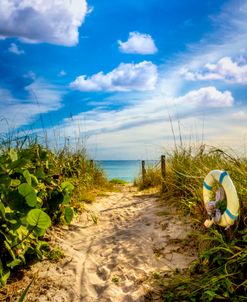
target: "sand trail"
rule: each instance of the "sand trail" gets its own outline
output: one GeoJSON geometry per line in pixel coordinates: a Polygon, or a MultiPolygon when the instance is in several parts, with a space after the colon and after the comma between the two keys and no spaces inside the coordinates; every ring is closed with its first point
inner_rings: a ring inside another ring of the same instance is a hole
{"type": "Polygon", "coordinates": [[[58,230],[56,234],[56,241],[64,249],[66,257],[62,262],[46,267],[39,263],[39,286],[36,281],[29,301],[80,302],[138,302],[145,301],[145,293],[148,289],[148,281],[154,273],[186,268],[194,258],[193,254],[182,251],[179,242],[185,239],[191,228],[188,222],[174,214],[166,205],[160,203],[158,194],[139,193],[133,186],[123,186],[119,192],[111,192],[106,196],[98,198],[96,202],[86,207],[89,212],[82,215],[67,229],[58,230]],[[89,211],[94,219],[98,223],[93,223],[89,211]]]}

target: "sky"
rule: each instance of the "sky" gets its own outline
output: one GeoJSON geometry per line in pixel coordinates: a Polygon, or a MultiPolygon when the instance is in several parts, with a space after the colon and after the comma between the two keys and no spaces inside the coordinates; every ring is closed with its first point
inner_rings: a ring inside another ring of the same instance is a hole
{"type": "Polygon", "coordinates": [[[0,0],[0,137],[13,136],[37,136],[41,142],[44,136],[55,149],[68,144],[75,149],[81,141],[92,159],[155,159],[182,142],[183,145],[205,144],[223,148],[230,148],[242,152],[246,152],[247,124],[247,0],[175,0],[171,1],[161,0],[52,0],[48,1],[32,0],[0,0]]]}

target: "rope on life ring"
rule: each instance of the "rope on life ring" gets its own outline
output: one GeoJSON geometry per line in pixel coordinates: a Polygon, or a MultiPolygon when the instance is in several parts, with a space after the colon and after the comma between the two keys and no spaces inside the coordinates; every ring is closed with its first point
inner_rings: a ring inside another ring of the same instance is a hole
{"type": "Polygon", "coordinates": [[[205,227],[209,227],[214,223],[219,225],[223,227],[228,227],[234,224],[238,218],[239,212],[239,201],[236,189],[229,175],[226,171],[217,170],[213,170],[207,174],[204,180],[203,187],[203,194],[204,204],[207,211],[211,219],[207,219],[204,223],[205,227]],[[226,195],[227,203],[227,207],[225,211],[222,215],[219,210],[216,206],[217,202],[221,199],[215,200],[217,201],[212,201],[213,195],[212,187],[215,182],[218,182],[223,188],[226,195]]]}

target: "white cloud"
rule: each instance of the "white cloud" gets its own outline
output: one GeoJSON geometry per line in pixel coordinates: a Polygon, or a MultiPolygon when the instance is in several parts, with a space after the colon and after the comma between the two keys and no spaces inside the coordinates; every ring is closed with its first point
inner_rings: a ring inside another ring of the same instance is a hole
{"type": "Polygon", "coordinates": [[[87,7],[86,0],[63,0],[65,1],[57,0],[48,1],[32,0],[25,0],[21,1],[17,0],[2,0],[0,7],[0,37],[15,37],[19,38],[23,41],[31,43],[47,42],[53,44],[72,46],[77,44],[79,34],[78,30],[82,23],[87,12],[87,7]]]}
{"type": "Polygon", "coordinates": [[[11,43],[10,48],[9,46],[8,51],[17,55],[20,55],[25,54],[25,51],[18,47],[15,43],[11,43]]]}
{"type": "Polygon", "coordinates": [[[53,111],[59,109],[61,106],[61,99],[63,95],[65,92],[62,88],[55,85],[50,84],[40,79],[38,79],[31,84],[25,87],[25,89],[29,94],[28,102],[32,102],[36,103],[39,107],[39,113],[45,113],[49,111],[53,111]]]}
{"type": "MultiPolygon", "coordinates": [[[[223,9],[222,18],[216,32],[203,38],[201,42],[189,46],[188,51],[173,58],[165,65],[159,67],[159,77],[158,88],[153,91],[148,100],[144,93],[128,94],[128,99],[132,99],[131,103],[126,101],[124,108],[117,110],[110,110],[111,106],[107,106],[107,110],[104,110],[104,99],[101,103],[97,97],[98,109],[81,113],[71,119],[65,119],[61,125],[48,130],[49,138],[55,133],[60,133],[62,137],[70,137],[72,141],[77,141],[79,136],[83,137],[90,137],[87,141],[91,150],[95,147],[97,157],[110,159],[114,158],[133,159],[147,158],[146,150],[150,145],[154,148],[166,147],[173,147],[173,139],[171,131],[171,125],[168,118],[168,112],[172,117],[174,128],[177,129],[177,117],[180,121],[183,139],[190,143],[197,141],[203,136],[204,142],[221,146],[225,145],[239,147],[244,141],[242,136],[247,135],[246,105],[241,106],[239,102],[235,101],[228,87],[220,83],[221,88],[213,87],[206,87],[198,89],[198,82],[189,83],[177,74],[182,67],[192,72],[205,70],[205,64],[212,61],[216,66],[222,57],[236,58],[246,53],[247,45],[247,14],[240,13],[240,4],[237,11],[230,15],[223,9]],[[186,90],[191,89],[186,93],[180,93],[186,90]]],[[[88,90],[87,84],[93,85],[98,91],[103,90],[118,91],[129,90],[129,85],[120,85],[117,90],[115,84],[111,82],[113,77],[112,73],[117,68],[108,74],[98,73],[99,83],[92,77],[83,76],[82,91],[88,90]],[[104,80],[108,83],[103,85],[104,80]]],[[[121,103],[124,103],[124,94],[113,94],[112,103],[122,96],[121,103]]],[[[238,66],[243,66],[245,63],[243,59],[241,61],[233,59],[238,66]]],[[[32,110],[24,106],[22,110],[26,112],[32,110]]],[[[17,116],[18,108],[14,113],[8,112],[13,116],[17,116]]],[[[208,73],[214,73],[218,76],[215,71],[207,70],[208,73]]],[[[6,110],[7,106],[3,106],[1,111],[6,110]]],[[[229,9],[232,13],[235,9],[229,9]]],[[[127,70],[132,71],[132,67],[127,70]]]]}
{"type": "Polygon", "coordinates": [[[61,70],[58,74],[59,77],[62,77],[67,75],[67,73],[63,70],[61,70]]]}
{"type": "Polygon", "coordinates": [[[176,103],[183,105],[183,104],[190,105],[198,107],[230,107],[234,104],[234,100],[230,91],[226,91],[222,92],[218,90],[214,87],[205,87],[200,89],[191,91],[185,95],[176,99],[176,103]]]}
{"type": "Polygon", "coordinates": [[[26,78],[30,79],[34,81],[37,77],[35,73],[33,71],[29,71],[22,76],[25,78],[26,78]]]}
{"type": "Polygon", "coordinates": [[[114,69],[110,72],[106,74],[100,72],[89,77],[87,77],[84,75],[78,76],[70,85],[71,88],[82,91],[131,91],[135,90],[140,91],[154,90],[158,77],[157,68],[153,63],[146,61],[137,64],[129,63],[130,64],[121,63],[118,67],[114,69]]]}
{"type": "Polygon", "coordinates": [[[94,9],[94,6],[88,6],[87,11],[87,13],[88,15],[93,13],[94,9]]]}
{"type": "MultiPolygon", "coordinates": [[[[149,99],[143,99],[133,104],[129,104],[125,107],[117,110],[106,110],[99,108],[81,113],[70,118],[65,118],[62,124],[53,128],[48,131],[50,138],[55,134],[58,137],[68,137],[72,143],[80,137],[87,137],[90,142],[97,138],[98,148],[108,150],[109,154],[109,158],[111,158],[114,147],[117,143],[118,155],[122,158],[128,154],[128,158],[131,158],[131,153],[141,156],[145,153],[144,145],[154,145],[154,147],[161,146],[165,140],[172,140],[172,137],[168,113],[172,116],[175,124],[177,120],[177,115],[186,123],[191,117],[200,120],[202,114],[209,112],[213,117],[215,112],[220,113],[224,112],[230,108],[234,101],[229,91],[222,92],[218,91],[215,87],[207,87],[191,91],[183,96],[172,98],[156,97],[149,99]],[[176,111],[179,107],[179,112],[176,111]]],[[[90,149],[93,146],[89,145],[90,149]]],[[[102,151],[100,153],[102,157],[102,151]]]]}
{"type": "Polygon", "coordinates": [[[247,64],[239,63],[235,62],[229,57],[223,57],[214,64],[210,63],[205,64],[202,72],[195,72],[184,69],[181,70],[181,75],[185,77],[185,79],[194,81],[201,80],[201,81],[220,80],[225,81],[231,83],[243,84],[247,84],[247,64]]]}
{"type": "Polygon", "coordinates": [[[48,83],[42,80],[36,80],[31,84],[25,87],[28,94],[26,99],[19,99],[13,96],[9,90],[0,87],[0,118],[1,132],[5,132],[11,129],[17,129],[22,126],[27,125],[34,121],[40,114],[43,114],[51,111],[55,111],[61,108],[62,97],[65,92],[56,86],[48,83]]]}
{"type": "MultiPolygon", "coordinates": [[[[235,101],[227,85],[220,83],[220,87],[206,87],[198,89],[198,82],[188,82],[178,75],[181,68],[185,68],[189,71],[201,71],[207,62],[217,62],[223,57],[237,58],[246,54],[247,46],[247,1],[243,0],[240,4],[235,5],[237,1],[231,1],[222,8],[222,17],[216,16],[217,24],[215,32],[203,37],[200,42],[189,45],[187,51],[171,58],[167,63],[159,67],[159,82],[150,99],[139,93],[135,99],[135,103],[127,104],[128,106],[119,110],[109,111],[110,105],[108,111],[98,110],[85,112],[78,115],[71,120],[66,120],[57,130],[71,137],[75,134],[80,135],[76,131],[79,123],[85,136],[89,135],[88,145],[97,157],[109,159],[116,158],[131,159],[146,158],[146,145],[152,145],[155,149],[159,145],[165,148],[174,147],[168,113],[172,118],[174,128],[179,130],[176,122],[179,117],[183,140],[191,144],[201,142],[219,146],[227,146],[239,148],[243,147],[245,134],[245,144],[247,135],[246,103],[241,106],[240,100],[235,101]],[[185,89],[190,92],[182,93],[185,89]]],[[[242,60],[236,62],[240,66],[246,63],[242,60]]],[[[129,96],[132,100],[133,94],[129,96]]]]}
{"type": "Polygon", "coordinates": [[[247,115],[246,111],[242,110],[240,110],[236,112],[232,115],[233,118],[239,121],[243,120],[247,121],[247,115]]]}
{"type": "Polygon", "coordinates": [[[138,54],[146,55],[149,54],[153,54],[157,52],[158,51],[153,40],[151,36],[147,34],[142,34],[138,32],[131,32],[130,31],[128,40],[126,42],[118,41],[119,47],[120,50],[125,53],[138,54]]]}

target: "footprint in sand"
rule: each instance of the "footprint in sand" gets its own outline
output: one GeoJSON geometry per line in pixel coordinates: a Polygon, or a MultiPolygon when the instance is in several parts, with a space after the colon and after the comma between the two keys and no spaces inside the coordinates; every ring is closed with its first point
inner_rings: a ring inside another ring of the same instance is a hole
{"type": "Polygon", "coordinates": [[[88,206],[88,211],[100,213],[97,224],[85,228],[85,221],[78,219],[78,224],[66,231],[64,236],[59,241],[71,261],[61,269],[54,272],[50,282],[49,295],[45,301],[43,294],[41,300],[37,295],[37,301],[97,302],[144,302],[145,289],[149,279],[153,272],[162,271],[169,271],[169,267],[173,269],[186,267],[194,258],[174,250],[171,239],[184,238],[190,230],[190,226],[184,228],[179,218],[173,214],[168,217],[155,215],[159,211],[170,212],[169,206],[163,205],[161,209],[157,195],[147,195],[143,196],[132,187],[123,185],[122,192],[113,192],[88,206]],[[63,282],[63,288],[58,287],[63,282]]]}

